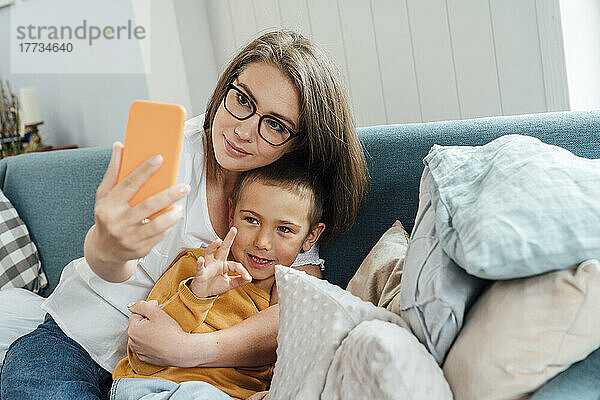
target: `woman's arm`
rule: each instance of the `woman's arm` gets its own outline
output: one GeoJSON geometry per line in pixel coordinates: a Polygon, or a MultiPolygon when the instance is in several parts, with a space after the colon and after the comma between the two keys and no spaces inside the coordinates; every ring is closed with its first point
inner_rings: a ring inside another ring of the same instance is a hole
{"type": "Polygon", "coordinates": [[[157,244],[180,219],[182,215],[181,208],[176,208],[157,217],[148,223],[142,225],[142,220],[189,194],[189,186],[177,185],[163,191],[145,200],[134,207],[130,207],[128,202],[139,189],[161,165],[162,159],[154,157],[146,161],[120,182],[117,182],[123,144],[114,143],[111,159],[104,176],[96,192],[96,200],[94,209],[95,223],[89,230],[84,241],[84,253],[87,263],[98,276],[109,282],[122,282],[130,278],[136,268],[138,259],[148,254],[153,246],[157,244]]]}
{"type": "MultiPolygon", "coordinates": [[[[265,365],[276,361],[277,337],[279,318],[279,305],[274,305],[231,327],[226,329],[205,334],[185,334],[183,347],[181,342],[174,343],[168,338],[175,337],[180,337],[183,332],[175,322],[162,310],[158,306],[143,302],[136,305],[129,310],[144,317],[142,323],[137,319],[133,325],[130,318],[129,334],[130,338],[135,339],[136,347],[132,348],[142,361],[153,364],[181,367],[249,367],[265,365]]],[[[321,272],[319,267],[314,265],[295,267],[321,279],[321,272]]]]}

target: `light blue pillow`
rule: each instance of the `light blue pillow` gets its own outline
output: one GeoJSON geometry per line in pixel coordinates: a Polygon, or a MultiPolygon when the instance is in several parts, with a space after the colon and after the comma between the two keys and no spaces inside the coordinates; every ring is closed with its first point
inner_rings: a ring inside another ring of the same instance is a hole
{"type": "Polygon", "coordinates": [[[470,274],[487,279],[508,279],[531,276],[576,265],[588,259],[600,259],[600,161],[577,157],[565,149],[542,143],[539,139],[518,135],[508,135],[499,138],[484,146],[471,147],[461,146],[434,146],[423,162],[429,166],[433,178],[431,188],[432,203],[436,210],[436,228],[443,249],[456,263],[470,274]]]}
{"type": "Polygon", "coordinates": [[[415,223],[407,249],[403,267],[400,294],[400,314],[409,325],[413,333],[426,347],[441,366],[451,346],[463,325],[464,317],[482,290],[488,284],[485,280],[469,275],[449,258],[442,249],[436,236],[435,217],[435,210],[432,206],[429,188],[432,180],[428,167],[425,167],[421,180],[420,187],[419,205],[415,223]]]}

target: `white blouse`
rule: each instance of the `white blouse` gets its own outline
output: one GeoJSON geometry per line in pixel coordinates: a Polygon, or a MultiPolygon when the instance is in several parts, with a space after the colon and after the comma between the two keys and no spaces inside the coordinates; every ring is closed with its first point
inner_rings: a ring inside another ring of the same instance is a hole
{"type": "MultiPolygon", "coordinates": [[[[83,257],[72,261],[64,268],[58,285],[50,296],[43,302],[41,307],[52,316],[61,329],[84,348],[98,364],[108,371],[112,371],[116,365],[126,354],[128,320],[130,313],[125,305],[147,298],[150,291],[173,259],[182,249],[202,247],[207,245],[218,238],[210,222],[207,203],[206,186],[207,182],[203,143],[203,129],[204,115],[200,115],[185,122],[184,139],[178,175],[178,183],[188,183],[192,189],[186,197],[179,201],[183,207],[183,217],[162,240],[151,251],[147,256],[139,260],[138,266],[130,279],[121,283],[110,283],[97,276],[83,257]]],[[[318,255],[318,246],[314,246],[310,251],[299,255],[293,265],[315,264],[323,266],[324,262],[318,255]]]]}

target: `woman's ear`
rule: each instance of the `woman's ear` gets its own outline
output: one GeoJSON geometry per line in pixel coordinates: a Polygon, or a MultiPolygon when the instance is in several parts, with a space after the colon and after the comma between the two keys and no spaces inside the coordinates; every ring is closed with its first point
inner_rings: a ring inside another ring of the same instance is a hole
{"type": "Polygon", "coordinates": [[[325,223],[319,222],[313,226],[311,230],[305,239],[302,245],[302,250],[306,252],[312,248],[312,247],[318,240],[325,228],[325,223]]]}
{"type": "Polygon", "coordinates": [[[230,196],[228,199],[228,213],[229,227],[230,229],[233,225],[233,217],[234,209],[232,199],[230,196]]]}

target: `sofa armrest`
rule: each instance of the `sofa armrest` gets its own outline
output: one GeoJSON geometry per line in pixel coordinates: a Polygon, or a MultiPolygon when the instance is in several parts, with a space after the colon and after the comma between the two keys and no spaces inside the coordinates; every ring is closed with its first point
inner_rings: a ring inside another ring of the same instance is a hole
{"type": "Polygon", "coordinates": [[[0,161],[0,188],[10,200],[27,226],[32,240],[37,246],[42,265],[48,277],[49,283],[41,295],[48,296],[58,283],[62,269],[70,261],[83,255],[83,243],[86,232],[94,221],[93,211],[95,199],[95,191],[101,180],[108,164],[111,152],[111,147],[97,147],[62,151],[33,153],[6,158],[0,161]]]}

